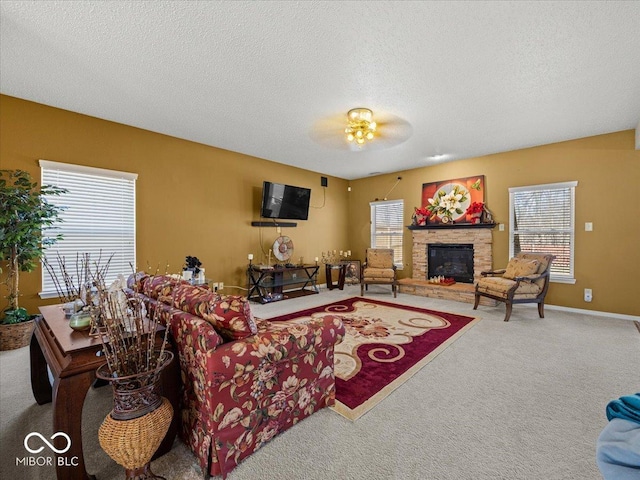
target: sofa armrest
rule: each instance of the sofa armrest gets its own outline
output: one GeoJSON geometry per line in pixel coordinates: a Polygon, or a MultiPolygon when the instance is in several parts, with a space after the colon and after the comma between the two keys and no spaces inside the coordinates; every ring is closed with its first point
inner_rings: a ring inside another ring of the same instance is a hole
{"type": "Polygon", "coordinates": [[[344,338],[345,328],[339,316],[328,315],[321,318],[311,319],[304,323],[272,322],[266,320],[259,323],[257,334],[246,338],[227,343],[218,348],[216,355],[220,356],[221,363],[216,366],[216,372],[225,376],[229,375],[233,377],[237,372],[233,364],[239,364],[258,363],[263,360],[276,362],[289,358],[313,355],[313,351],[331,349],[344,338]]]}
{"type": "MultiPolygon", "coordinates": [[[[327,316],[323,318],[312,319],[305,324],[263,321],[259,323],[259,330],[256,335],[226,343],[206,352],[196,348],[193,344],[181,349],[181,355],[184,354],[195,398],[194,408],[209,414],[223,404],[227,410],[237,406],[244,410],[243,406],[248,400],[253,406],[270,404],[278,391],[292,389],[288,394],[306,385],[308,389],[319,381],[333,385],[333,353],[335,344],[343,340],[345,329],[340,317],[327,316]],[[292,374],[295,385],[284,385],[292,374]],[[296,375],[304,375],[299,384],[295,380],[296,375]]],[[[216,414],[208,428],[212,431],[223,418],[216,414]]]]}

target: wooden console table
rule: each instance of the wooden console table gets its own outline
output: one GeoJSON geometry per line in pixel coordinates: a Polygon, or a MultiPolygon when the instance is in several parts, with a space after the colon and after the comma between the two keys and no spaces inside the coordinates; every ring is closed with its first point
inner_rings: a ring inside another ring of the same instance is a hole
{"type": "MultiPolygon", "coordinates": [[[[60,305],[39,307],[43,318],[36,319],[36,325],[30,342],[31,382],[34,397],[39,406],[53,401],[53,431],[66,433],[71,438],[71,446],[62,456],[69,458],[78,457],[75,462],[56,462],[57,480],[87,480],[96,478],[87,473],[83,456],[81,423],[83,405],[88,390],[96,378],[96,369],[106,361],[104,356],[98,356],[101,346],[99,339],[89,336],[87,332],[78,332],[71,329],[60,305]],[[48,382],[47,365],[51,370],[54,380],[53,386],[48,382]]],[[[171,401],[174,411],[174,418],[167,434],[155,455],[160,456],[171,449],[178,428],[179,414],[179,369],[176,357],[171,364],[163,370],[161,379],[164,396],[171,401]]],[[[57,449],[65,449],[64,439],[58,437],[53,441],[57,449]]]]}
{"type": "Polygon", "coordinates": [[[317,285],[318,265],[283,266],[267,268],[256,265],[249,265],[247,272],[249,284],[249,292],[247,296],[250,300],[264,303],[311,294],[320,293],[317,285]],[[284,286],[303,285],[299,288],[284,292],[284,286]]]}

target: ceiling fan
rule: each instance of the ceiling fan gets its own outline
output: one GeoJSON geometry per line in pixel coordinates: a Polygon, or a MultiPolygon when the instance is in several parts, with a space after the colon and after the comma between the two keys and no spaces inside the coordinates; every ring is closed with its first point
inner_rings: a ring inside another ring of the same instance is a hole
{"type": "Polygon", "coordinates": [[[314,123],[310,132],[310,136],[314,142],[331,148],[356,152],[379,150],[393,147],[407,140],[411,135],[413,130],[411,126],[406,120],[389,113],[378,111],[374,111],[364,108],[356,108],[344,113],[339,113],[323,117],[314,123]],[[364,132],[360,137],[355,135],[359,131],[364,132]]]}

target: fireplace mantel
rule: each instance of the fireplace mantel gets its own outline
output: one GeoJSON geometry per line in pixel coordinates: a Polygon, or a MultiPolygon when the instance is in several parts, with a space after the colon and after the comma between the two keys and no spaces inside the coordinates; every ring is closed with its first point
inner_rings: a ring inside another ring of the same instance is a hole
{"type": "Polygon", "coordinates": [[[465,228],[469,229],[486,228],[494,228],[496,225],[496,223],[482,223],[478,224],[464,223],[454,223],[452,224],[430,224],[419,226],[415,225],[411,225],[407,227],[410,230],[419,230],[442,229],[460,229],[465,228]]]}

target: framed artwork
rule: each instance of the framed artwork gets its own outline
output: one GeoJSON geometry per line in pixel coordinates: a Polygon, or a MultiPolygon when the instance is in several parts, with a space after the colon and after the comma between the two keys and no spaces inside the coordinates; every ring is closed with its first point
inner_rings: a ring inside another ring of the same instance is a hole
{"type": "Polygon", "coordinates": [[[361,271],[360,260],[348,260],[347,263],[345,275],[345,284],[360,284],[360,275],[361,271]]]}
{"type": "Polygon", "coordinates": [[[421,205],[429,211],[428,223],[472,223],[471,216],[466,213],[467,208],[474,202],[480,202],[484,204],[485,180],[484,175],[467,177],[428,183],[423,183],[422,188],[421,205]]]}

